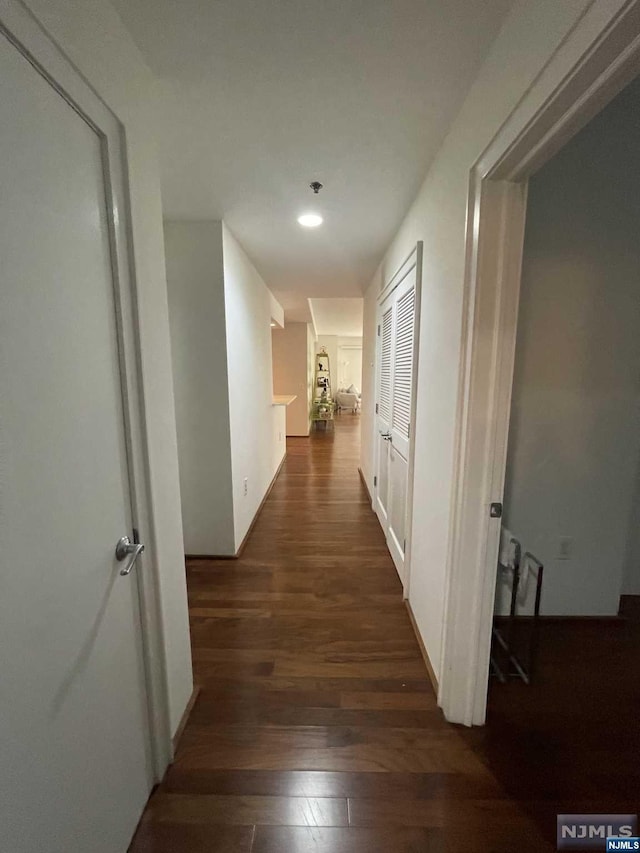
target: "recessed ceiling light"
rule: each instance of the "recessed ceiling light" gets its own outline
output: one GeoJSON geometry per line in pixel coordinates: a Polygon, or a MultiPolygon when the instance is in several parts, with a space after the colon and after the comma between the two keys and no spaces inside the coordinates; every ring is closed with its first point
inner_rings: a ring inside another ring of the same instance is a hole
{"type": "Polygon", "coordinates": [[[322,224],[323,220],[322,216],[315,214],[311,213],[307,213],[302,215],[298,217],[298,222],[301,226],[312,228],[317,227],[322,224]]]}

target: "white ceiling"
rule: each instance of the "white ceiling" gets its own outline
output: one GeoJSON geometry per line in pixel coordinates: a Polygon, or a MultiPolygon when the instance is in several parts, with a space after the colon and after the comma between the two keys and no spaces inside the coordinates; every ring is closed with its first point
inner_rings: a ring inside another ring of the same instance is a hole
{"type": "Polygon", "coordinates": [[[313,298],[308,300],[315,328],[318,335],[336,335],[346,337],[361,337],[363,333],[363,298],[313,298]]]}
{"type": "Polygon", "coordinates": [[[292,319],[308,320],[308,296],[355,296],[363,291],[415,194],[512,0],[179,0],[112,0],[152,70],[161,79],[160,140],[164,216],[175,218],[224,218],[292,319]],[[297,214],[309,210],[322,212],[326,223],[317,230],[305,230],[296,223],[297,214]],[[317,178],[326,188],[315,198],[307,185],[317,178]]]}

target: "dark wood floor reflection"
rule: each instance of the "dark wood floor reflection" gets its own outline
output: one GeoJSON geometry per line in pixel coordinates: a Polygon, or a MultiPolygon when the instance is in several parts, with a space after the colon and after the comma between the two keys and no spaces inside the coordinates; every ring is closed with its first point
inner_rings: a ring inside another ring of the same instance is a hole
{"type": "Polygon", "coordinates": [[[239,561],[193,561],[188,568],[192,639],[196,682],[203,687],[183,736],[175,762],[150,801],[131,849],[132,853],[403,853],[453,851],[523,852],[551,850],[515,796],[512,800],[488,768],[482,746],[467,739],[464,731],[445,722],[437,706],[402,599],[400,583],[358,475],[359,417],[345,414],[337,419],[335,431],[288,441],[288,458],[239,561]]]}

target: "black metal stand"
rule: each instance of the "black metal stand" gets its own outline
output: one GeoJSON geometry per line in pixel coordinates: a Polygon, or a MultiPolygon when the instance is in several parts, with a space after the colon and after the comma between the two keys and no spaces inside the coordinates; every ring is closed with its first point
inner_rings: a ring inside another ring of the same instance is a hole
{"type": "Polygon", "coordinates": [[[514,548],[513,567],[506,566],[499,562],[498,569],[507,572],[511,571],[513,575],[510,603],[510,611],[508,617],[497,617],[502,622],[499,628],[495,617],[492,631],[491,670],[501,683],[505,683],[510,677],[520,678],[525,684],[530,684],[534,673],[538,649],[539,615],[544,568],[541,562],[529,551],[522,555],[520,542],[512,538],[511,543],[514,548]],[[534,614],[530,617],[517,616],[517,598],[521,575],[521,566],[523,562],[536,576],[536,590],[534,614]],[[516,638],[521,636],[522,632],[519,628],[525,624],[529,624],[529,635],[525,644],[525,651],[523,656],[516,653],[516,638]],[[503,629],[502,619],[505,623],[503,629]]]}

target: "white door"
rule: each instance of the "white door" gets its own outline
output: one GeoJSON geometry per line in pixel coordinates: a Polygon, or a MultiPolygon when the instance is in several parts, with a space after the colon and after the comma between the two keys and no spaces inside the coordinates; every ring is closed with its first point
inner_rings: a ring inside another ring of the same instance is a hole
{"type": "Polygon", "coordinates": [[[135,570],[127,577],[119,573],[128,564],[114,559],[116,542],[132,530],[116,315],[101,137],[5,37],[0,35],[0,432],[0,831],[0,847],[10,853],[125,852],[147,798],[151,784],[147,708],[135,570]]]}
{"type": "Polygon", "coordinates": [[[411,426],[413,405],[416,306],[416,262],[408,266],[380,306],[377,412],[377,475],[375,508],[386,535],[388,546],[401,580],[406,583],[406,555],[408,530],[411,426]]]}

